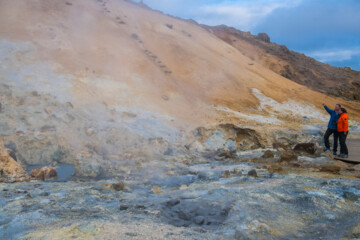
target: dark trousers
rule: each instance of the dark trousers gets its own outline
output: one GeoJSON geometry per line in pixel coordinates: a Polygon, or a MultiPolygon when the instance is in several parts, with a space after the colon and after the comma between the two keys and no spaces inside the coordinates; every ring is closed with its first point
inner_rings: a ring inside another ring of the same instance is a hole
{"type": "Polygon", "coordinates": [[[346,144],[346,140],[348,133],[349,132],[339,132],[340,149],[340,154],[344,154],[348,155],[348,149],[346,144]]]}
{"type": "Polygon", "coordinates": [[[334,142],[333,147],[333,152],[337,152],[338,142],[339,136],[339,132],[338,134],[337,130],[332,129],[328,128],[324,136],[324,140],[325,146],[326,148],[330,149],[330,145],[329,138],[333,133],[333,138],[334,142]]]}

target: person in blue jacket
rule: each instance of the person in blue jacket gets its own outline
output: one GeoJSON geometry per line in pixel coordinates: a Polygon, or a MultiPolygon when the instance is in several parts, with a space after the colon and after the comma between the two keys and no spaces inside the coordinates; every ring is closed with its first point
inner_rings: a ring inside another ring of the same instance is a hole
{"type": "Polygon", "coordinates": [[[330,146],[329,137],[333,134],[334,143],[333,148],[333,153],[335,156],[337,152],[338,142],[339,136],[337,130],[337,122],[339,118],[339,112],[341,108],[341,106],[340,104],[336,104],[335,108],[333,110],[329,108],[324,104],[323,105],[325,109],[330,115],[330,119],[328,125],[327,131],[325,132],[324,139],[325,147],[324,151],[328,151],[330,150],[330,146]]]}

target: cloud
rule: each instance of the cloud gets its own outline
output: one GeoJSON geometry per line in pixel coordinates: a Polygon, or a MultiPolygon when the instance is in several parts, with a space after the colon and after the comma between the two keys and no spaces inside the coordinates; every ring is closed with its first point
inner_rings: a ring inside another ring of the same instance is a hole
{"type": "Polygon", "coordinates": [[[151,7],[169,14],[184,18],[190,18],[195,20],[202,24],[215,25],[225,24],[231,26],[239,28],[243,30],[250,30],[275,10],[281,8],[291,8],[296,6],[301,3],[302,0],[244,0],[232,1],[226,0],[210,1],[200,0],[196,1],[184,0],[145,0],[144,2],[151,7]]]}
{"type": "Polygon", "coordinates": [[[346,49],[338,49],[318,50],[307,54],[309,55],[320,61],[328,63],[329,62],[341,62],[345,61],[350,60],[354,57],[359,55],[360,57],[360,47],[356,47],[358,48],[346,49]]]}
{"type": "Polygon", "coordinates": [[[264,1],[258,0],[256,1],[250,1],[222,2],[214,4],[199,7],[199,11],[203,17],[197,18],[202,22],[211,25],[219,25],[220,23],[228,25],[237,27],[243,30],[250,30],[254,27],[260,22],[267,16],[277,9],[282,8],[289,8],[297,6],[301,1],[264,1]]]}

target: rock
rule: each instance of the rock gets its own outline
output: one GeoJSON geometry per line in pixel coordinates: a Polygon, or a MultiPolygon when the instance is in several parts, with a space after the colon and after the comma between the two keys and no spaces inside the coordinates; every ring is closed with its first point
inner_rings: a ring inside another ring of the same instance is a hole
{"type": "Polygon", "coordinates": [[[203,225],[205,221],[205,218],[202,216],[198,216],[194,218],[194,220],[195,224],[199,225],[203,225]]]}
{"type": "Polygon", "coordinates": [[[30,173],[31,177],[35,178],[35,179],[44,181],[50,179],[57,178],[57,172],[54,168],[50,167],[42,167],[44,168],[33,169],[30,173]]]}
{"type": "Polygon", "coordinates": [[[316,153],[316,147],[314,143],[299,143],[301,144],[297,144],[294,148],[295,153],[296,152],[299,152],[308,154],[312,155],[316,153]]]}
{"type": "Polygon", "coordinates": [[[178,189],[179,190],[185,190],[189,187],[185,184],[181,185],[178,189]]]}
{"type": "Polygon", "coordinates": [[[27,180],[29,178],[28,177],[25,170],[24,169],[15,159],[10,156],[11,150],[5,148],[3,142],[0,142],[0,179],[5,182],[10,182],[27,180]]]}
{"type": "Polygon", "coordinates": [[[155,185],[156,186],[151,187],[153,188],[151,189],[154,194],[162,194],[163,192],[161,188],[160,187],[155,185]]]}
{"type": "Polygon", "coordinates": [[[231,174],[229,170],[227,170],[223,173],[223,177],[226,178],[230,178],[231,174]]]}
{"type": "Polygon", "coordinates": [[[256,171],[257,170],[253,169],[248,172],[248,176],[255,177],[256,178],[258,176],[256,171]]]}
{"type": "Polygon", "coordinates": [[[266,150],[262,156],[262,158],[269,159],[274,158],[274,154],[271,150],[267,150],[267,152],[266,150]]]}
{"type": "Polygon", "coordinates": [[[130,207],[127,205],[120,205],[120,209],[119,207],[120,211],[124,211],[128,209],[130,207]]]}
{"type": "Polygon", "coordinates": [[[126,189],[125,184],[123,181],[119,181],[121,182],[110,184],[103,184],[101,185],[103,189],[105,189],[117,191],[124,191],[126,189]]]}
{"type": "Polygon", "coordinates": [[[264,33],[260,33],[255,37],[258,39],[264,42],[269,43],[270,43],[270,36],[269,38],[268,34],[264,33]]]}
{"type": "Polygon", "coordinates": [[[297,157],[294,152],[290,151],[287,151],[283,153],[280,157],[279,162],[283,162],[296,161],[297,159],[297,157]]]}
{"type": "Polygon", "coordinates": [[[122,181],[121,181],[118,183],[111,184],[111,188],[115,190],[116,191],[121,191],[125,190],[125,183],[122,181]]]}
{"type": "Polygon", "coordinates": [[[271,173],[278,173],[282,174],[286,173],[282,167],[280,166],[271,166],[268,168],[268,172],[271,173]]]}
{"type": "Polygon", "coordinates": [[[163,208],[162,212],[164,216],[168,219],[170,224],[179,227],[188,227],[193,224],[200,225],[211,225],[213,226],[223,224],[227,218],[230,211],[232,207],[231,201],[225,201],[215,202],[211,200],[204,198],[199,198],[193,199],[183,199],[180,201],[174,201],[174,204],[169,204],[169,202],[166,202],[163,208]]]}
{"type": "Polygon", "coordinates": [[[86,134],[89,136],[92,136],[95,132],[95,130],[91,128],[90,128],[86,130],[86,134]]]}
{"type": "Polygon", "coordinates": [[[355,202],[359,200],[360,198],[359,196],[352,192],[349,192],[345,191],[344,193],[343,191],[343,196],[345,200],[347,200],[355,202]]]}
{"type": "Polygon", "coordinates": [[[236,229],[234,236],[234,239],[237,240],[248,240],[251,238],[247,237],[247,236],[245,232],[245,230],[240,229],[236,229]]]}
{"type": "Polygon", "coordinates": [[[176,199],[172,199],[168,201],[167,200],[166,204],[168,207],[172,207],[180,203],[180,200],[176,199]]]}
{"type": "Polygon", "coordinates": [[[324,165],[326,166],[322,166],[320,169],[320,172],[325,172],[335,174],[339,174],[339,173],[341,169],[341,167],[334,165],[324,165]]]}

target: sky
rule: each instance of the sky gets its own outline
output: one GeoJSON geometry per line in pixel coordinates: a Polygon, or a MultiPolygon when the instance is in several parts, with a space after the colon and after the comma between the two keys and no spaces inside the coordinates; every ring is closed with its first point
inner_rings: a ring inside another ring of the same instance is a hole
{"type": "Polygon", "coordinates": [[[282,45],[286,45],[289,49],[303,53],[320,61],[336,66],[342,67],[349,66],[354,69],[360,71],[360,0],[205,0],[144,0],[143,2],[152,8],[174,16],[186,19],[192,19],[200,23],[210,25],[219,25],[223,24],[234,27],[243,31],[249,31],[254,34],[265,32],[270,36],[271,41],[282,45]]]}

